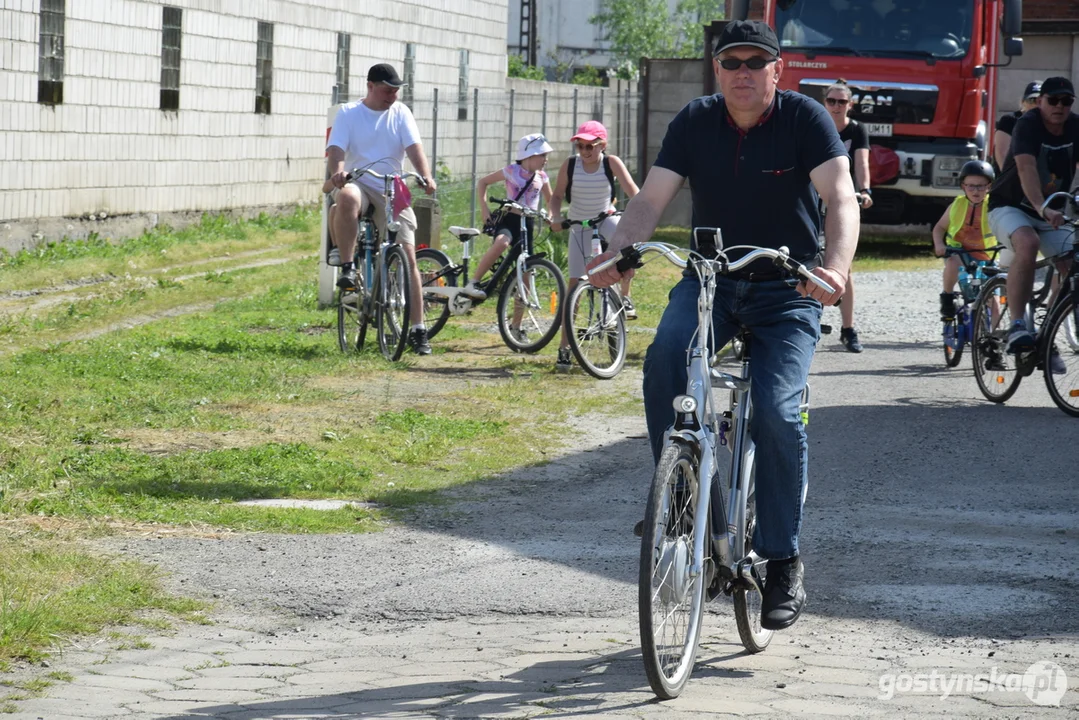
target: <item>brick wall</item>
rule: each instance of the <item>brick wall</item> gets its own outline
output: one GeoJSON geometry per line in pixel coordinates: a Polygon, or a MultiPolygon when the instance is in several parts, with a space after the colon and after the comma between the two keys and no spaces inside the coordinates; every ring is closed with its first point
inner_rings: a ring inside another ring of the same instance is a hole
{"type": "Polygon", "coordinates": [[[1079,3],[1074,0],[1026,0],[1023,4],[1023,21],[1038,20],[1079,20],[1079,3]]]}
{"type": "Polygon", "coordinates": [[[52,106],[37,103],[39,0],[6,0],[0,8],[0,219],[75,217],[106,210],[111,214],[209,210],[289,203],[316,198],[323,173],[326,114],[335,81],[337,32],[351,33],[350,85],[353,98],[363,96],[366,69],[375,62],[390,61],[401,71],[406,42],[416,43],[416,93],[438,86],[447,97],[456,97],[459,48],[470,49],[470,88],[504,89],[506,0],[369,0],[360,5],[353,0],[169,0],[183,11],[180,110],[172,113],[159,110],[163,5],[145,0],[67,1],[65,26],[63,104],[52,106]],[[274,23],[272,114],[255,114],[257,21],[274,23]]]}

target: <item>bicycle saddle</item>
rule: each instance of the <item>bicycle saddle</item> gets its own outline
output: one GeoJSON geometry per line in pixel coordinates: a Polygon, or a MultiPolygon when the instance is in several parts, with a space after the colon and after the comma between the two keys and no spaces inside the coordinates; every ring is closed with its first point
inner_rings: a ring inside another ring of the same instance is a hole
{"type": "Polygon", "coordinates": [[[480,230],[473,228],[468,228],[460,226],[451,226],[448,231],[458,238],[461,242],[465,242],[481,234],[480,230]]]}

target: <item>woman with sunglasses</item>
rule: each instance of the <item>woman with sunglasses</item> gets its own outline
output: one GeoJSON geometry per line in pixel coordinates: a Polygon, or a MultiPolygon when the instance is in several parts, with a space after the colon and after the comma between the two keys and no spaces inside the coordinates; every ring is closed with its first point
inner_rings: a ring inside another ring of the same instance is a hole
{"type": "MultiPolygon", "coordinates": [[[[562,231],[560,214],[563,197],[569,201],[568,218],[572,220],[590,220],[604,213],[614,213],[615,185],[616,179],[630,199],[637,194],[638,188],[624,163],[616,156],[605,154],[609,134],[602,123],[592,120],[582,124],[571,139],[578,154],[565,160],[560,168],[550,205],[552,232],[562,231]]],[[[591,229],[577,225],[570,228],[568,248],[569,281],[567,297],[572,293],[585,271],[585,265],[591,254],[591,229]]],[[[563,323],[557,366],[560,371],[567,371],[572,366],[566,323],[563,323]]],[[[637,314],[629,295],[631,278],[624,278],[620,285],[626,319],[636,319],[637,314]]],[[[599,229],[601,237],[608,239],[613,237],[619,217],[613,216],[603,222],[599,229]]]]}
{"type": "MultiPolygon", "coordinates": [[[[848,116],[852,106],[852,92],[845,80],[840,78],[826,90],[824,102],[850,158],[851,168],[859,204],[862,209],[869,209],[873,204],[870,187],[869,156],[870,145],[868,132],[864,125],[848,116]]],[[[840,339],[849,352],[861,353],[863,349],[853,322],[854,296],[852,273],[848,278],[847,290],[840,307],[842,325],[840,339]]]]}

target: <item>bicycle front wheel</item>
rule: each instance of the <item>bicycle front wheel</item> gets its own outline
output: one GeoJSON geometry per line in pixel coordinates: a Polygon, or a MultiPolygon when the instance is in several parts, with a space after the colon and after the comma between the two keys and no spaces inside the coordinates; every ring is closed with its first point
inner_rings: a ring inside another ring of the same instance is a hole
{"type": "Polygon", "coordinates": [[[546,258],[530,257],[526,262],[522,282],[520,282],[515,268],[501,288],[497,307],[498,325],[501,336],[508,347],[516,352],[535,353],[547,345],[559,331],[561,324],[561,311],[565,297],[565,281],[558,267],[546,258]]]}
{"type": "MultiPolygon", "coordinates": [[[[758,653],[764,650],[772,639],[773,631],[761,628],[761,616],[762,596],[757,590],[743,587],[736,587],[733,593],[734,614],[740,638],[745,649],[750,653],[758,653]]],[[[748,491],[746,495],[744,515],[746,519],[744,530],[740,537],[736,537],[732,551],[735,558],[745,558],[753,551],[753,536],[756,524],[755,513],[754,455],[750,453],[746,456],[742,472],[744,477],[748,478],[748,491]]],[[[762,559],[754,565],[762,583],[765,579],[767,563],[762,559]]],[[[729,503],[740,502],[739,498],[731,497],[729,503]]]]}
{"type": "Polygon", "coordinates": [[[392,244],[385,253],[384,283],[378,293],[376,320],[380,350],[387,360],[394,361],[400,359],[405,347],[408,333],[411,301],[410,292],[410,274],[406,256],[402,248],[392,244]]]}
{"type": "Polygon", "coordinates": [[[428,333],[428,340],[432,339],[444,326],[450,315],[449,303],[446,297],[427,292],[429,288],[456,286],[456,276],[453,270],[453,264],[444,252],[431,248],[424,248],[416,251],[416,261],[423,291],[423,306],[424,320],[428,333]]]}
{"type": "Polygon", "coordinates": [[[943,328],[943,343],[945,360],[947,367],[955,367],[960,363],[964,349],[964,344],[961,335],[962,331],[960,321],[957,319],[944,321],[943,328]]]}
{"type": "Polygon", "coordinates": [[[703,559],[694,560],[694,519],[698,510],[699,486],[699,462],[691,449],[682,443],[672,442],[664,449],[654,474],[642,534],[639,573],[639,621],[643,659],[648,680],[655,694],[662,699],[672,699],[680,694],[692,671],[697,652],[703,614],[706,573],[690,574],[691,566],[704,567],[703,559]]]}
{"type": "Polygon", "coordinates": [[[581,281],[570,295],[565,318],[569,346],[580,364],[590,375],[599,379],[609,379],[618,374],[624,365],[626,354],[626,339],[625,317],[621,301],[613,291],[594,287],[586,281],[581,281]]]}
{"type": "Polygon", "coordinates": [[[1079,350],[1074,349],[1069,342],[1079,328],[1079,307],[1076,303],[1076,299],[1072,297],[1062,302],[1046,324],[1047,328],[1043,358],[1045,382],[1051,398],[1062,411],[1073,417],[1079,417],[1079,350]]]}
{"type": "Polygon", "coordinates": [[[982,394],[991,402],[1002,403],[1013,397],[1023,376],[1018,370],[1015,356],[1004,351],[1011,322],[1006,287],[1006,277],[996,276],[986,282],[975,304],[973,325],[972,354],[975,378],[982,394]]]}
{"type": "Polygon", "coordinates": [[[337,330],[340,350],[344,353],[352,353],[362,351],[368,325],[367,305],[365,299],[367,295],[361,271],[357,275],[356,290],[338,290],[338,307],[337,330]]]}

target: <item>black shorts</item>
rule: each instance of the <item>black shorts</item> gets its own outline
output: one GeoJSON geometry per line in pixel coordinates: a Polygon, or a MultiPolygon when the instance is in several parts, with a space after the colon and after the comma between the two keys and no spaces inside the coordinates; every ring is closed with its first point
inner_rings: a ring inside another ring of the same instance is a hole
{"type": "MultiPolygon", "coordinates": [[[[507,234],[511,236],[511,244],[520,242],[521,227],[520,226],[521,216],[513,213],[508,213],[495,229],[495,239],[500,235],[507,234]]],[[[534,218],[527,218],[525,221],[529,236],[535,239],[534,218]]]]}

